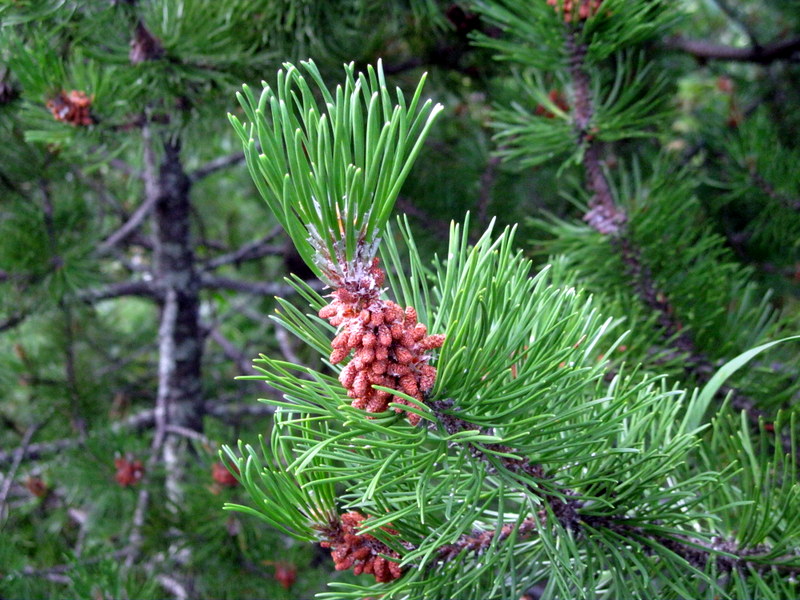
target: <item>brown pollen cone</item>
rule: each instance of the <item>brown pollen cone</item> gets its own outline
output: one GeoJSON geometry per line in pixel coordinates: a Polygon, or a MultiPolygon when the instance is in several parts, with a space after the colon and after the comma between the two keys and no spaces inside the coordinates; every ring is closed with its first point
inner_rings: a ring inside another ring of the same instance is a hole
{"type": "MultiPolygon", "coordinates": [[[[338,333],[331,343],[332,349],[330,360],[332,364],[340,363],[353,352],[353,357],[340,374],[339,379],[353,401],[353,406],[371,413],[387,411],[390,402],[411,405],[409,401],[399,396],[371,387],[375,385],[398,390],[422,402],[435,383],[436,369],[430,365],[428,351],[441,347],[445,339],[443,335],[428,335],[426,326],[417,322],[417,313],[413,307],[402,308],[392,301],[378,298],[385,277],[375,258],[370,273],[375,285],[352,291],[343,286],[332,293],[334,300],[319,311],[319,316],[338,328],[338,333]],[[360,289],[370,289],[367,294],[360,289]]],[[[407,419],[415,426],[421,418],[410,411],[407,419]]]]}
{"type": "Polygon", "coordinates": [[[94,120],[90,113],[90,107],[92,103],[92,98],[86,96],[85,92],[73,90],[68,93],[62,91],[54,98],[46,102],[46,105],[55,119],[62,122],[69,123],[75,126],[86,126],[94,124],[94,120]]]}
{"type": "MultiPolygon", "coordinates": [[[[399,555],[373,536],[368,534],[359,534],[358,529],[367,517],[356,511],[350,511],[340,516],[340,522],[332,526],[329,530],[324,532],[327,538],[319,544],[323,547],[331,549],[331,554],[334,561],[336,570],[346,570],[352,568],[355,574],[359,575],[363,573],[372,574],[378,583],[386,583],[399,578],[402,574],[399,563],[389,560],[382,555],[399,558],[399,555]]],[[[386,531],[395,535],[398,533],[390,528],[382,528],[386,531]]]]}
{"type": "Polygon", "coordinates": [[[144,475],[144,466],[140,460],[130,460],[126,457],[119,457],[114,460],[114,465],[116,469],[115,478],[118,484],[122,487],[127,487],[135,485],[140,482],[144,475]]]}

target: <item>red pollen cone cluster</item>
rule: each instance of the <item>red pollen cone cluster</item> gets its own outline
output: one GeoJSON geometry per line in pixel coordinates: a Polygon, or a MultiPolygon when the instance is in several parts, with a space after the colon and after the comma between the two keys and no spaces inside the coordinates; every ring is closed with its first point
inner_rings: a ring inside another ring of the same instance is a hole
{"type": "Polygon", "coordinates": [[[564,20],[567,23],[580,20],[586,20],[598,13],[603,0],[547,0],[547,4],[554,7],[557,12],[563,10],[564,20]]]}
{"type": "MultiPolygon", "coordinates": [[[[342,286],[333,293],[334,300],[319,311],[319,316],[338,328],[338,334],[332,342],[331,364],[337,364],[354,352],[353,358],[341,372],[339,379],[353,401],[353,406],[371,413],[384,412],[391,402],[409,405],[412,404],[399,396],[371,387],[375,385],[398,390],[422,402],[435,383],[436,369],[428,364],[430,357],[426,352],[441,347],[444,341],[444,335],[428,335],[426,326],[417,322],[417,313],[413,307],[402,308],[392,301],[379,299],[378,294],[385,277],[374,260],[370,273],[376,284],[368,294],[352,292],[342,286]]],[[[421,418],[414,413],[408,412],[408,420],[415,426],[421,418]]]]}
{"type": "MultiPolygon", "coordinates": [[[[331,554],[334,561],[336,570],[346,570],[352,568],[355,574],[359,575],[363,573],[372,574],[378,583],[386,583],[399,578],[402,574],[399,564],[378,555],[382,554],[399,558],[399,556],[376,538],[368,534],[358,534],[358,528],[367,517],[355,511],[351,511],[340,516],[340,524],[335,535],[320,544],[323,548],[331,548],[331,554]]],[[[384,529],[390,533],[397,534],[392,529],[384,529]]]]}
{"type": "Polygon", "coordinates": [[[114,465],[116,469],[115,478],[118,484],[122,487],[127,487],[132,486],[140,482],[144,475],[144,466],[140,460],[130,460],[126,457],[122,457],[114,459],[114,465]]]}
{"type": "MultiPolygon", "coordinates": [[[[234,474],[227,469],[223,463],[219,462],[215,462],[212,466],[212,479],[218,484],[229,487],[235,487],[239,483],[234,474]]],[[[236,468],[236,469],[238,473],[238,468],[236,468]]]]}
{"type": "Polygon", "coordinates": [[[85,92],[73,90],[68,93],[62,91],[54,98],[48,101],[46,105],[56,120],[78,126],[87,126],[93,124],[94,120],[90,114],[90,107],[92,102],[92,98],[86,96],[85,92]]]}

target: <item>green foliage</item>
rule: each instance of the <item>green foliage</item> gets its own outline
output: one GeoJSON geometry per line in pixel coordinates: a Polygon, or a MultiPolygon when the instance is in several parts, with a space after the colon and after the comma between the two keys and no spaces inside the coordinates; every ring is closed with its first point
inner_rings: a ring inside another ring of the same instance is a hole
{"type": "MultiPolygon", "coordinates": [[[[710,570],[699,569],[668,549],[667,541],[693,537],[695,544],[709,544],[722,532],[709,517],[710,506],[724,512],[738,502],[726,503],[716,494],[731,494],[726,484],[733,473],[744,473],[752,450],[743,453],[740,472],[733,464],[722,472],[713,452],[704,455],[710,470],[697,472],[686,466],[698,450],[695,426],[679,427],[686,394],[635,373],[603,380],[606,370],[596,356],[618,344],[605,337],[607,325],[579,293],[551,285],[547,270],[529,279],[531,263],[513,249],[513,232],[506,230],[493,240],[489,231],[470,249],[463,228],[454,226],[446,260],[425,268],[408,237],[411,275],[393,269],[392,283],[406,301],[427,298],[430,323],[447,325],[447,341],[438,359],[439,378],[428,403],[417,411],[431,426],[411,427],[392,412],[369,417],[351,407],[334,377],[263,356],[260,378],[284,392],[285,401],[265,400],[276,407],[276,423],[270,446],[226,451],[243,475],[253,507],[229,506],[276,524],[301,539],[314,539],[314,522],[321,532],[337,510],[360,510],[373,517],[366,529],[402,555],[407,574],[393,584],[333,584],[336,590],[321,597],[357,598],[378,592],[388,597],[509,597],[544,579],[551,595],[590,598],[594,590],[604,589],[613,597],[694,596],[701,585],[727,597],[727,589],[710,570]],[[437,552],[475,530],[497,531],[551,507],[542,497],[562,494],[564,489],[576,490],[583,504],[584,536],[574,540],[551,514],[534,534],[491,544],[476,557],[466,553],[444,564],[437,552]],[[475,427],[455,433],[446,431],[429,407],[444,398],[455,402],[451,413],[475,427]],[[536,461],[559,481],[514,472],[503,459],[536,461]],[[636,529],[635,539],[620,536],[627,530],[591,525],[624,513],[626,526],[636,529]],[[398,532],[390,536],[378,528],[385,524],[398,532]],[[547,569],[544,564],[570,565],[570,569],[547,569]],[[487,468],[472,456],[485,455],[487,468]],[[700,525],[713,528],[707,533],[697,533],[700,525]]],[[[305,341],[316,344],[319,325],[314,316],[296,316],[295,330],[305,341]]],[[[789,507],[799,490],[786,467],[783,491],[776,498],[776,506],[789,507]]],[[[761,452],[759,472],[769,472],[782,459],[779,451],[771,459],[761,452]]],[[[743,488],[740,503],[760,503],[758,489],[743,488]]],[[[388,241],[390,262],[400,267],[398,248],[388,241]]],[[[757,547],[767,533],[754,542],[742,537],[745,547],[757,547]]],[[[312,311],[322,304],[309,293],[312,311]]],[[[792,540],[798,535],[791,527],[783,531],[792,540]]],[[[786,554],[784,543],[770,557],[786,554]]]]}
{"type": "Polygon", "coordinates": [[[440,107],[428,100],[419,106],[424,79],[420,82],[408,106],[399,87],[394,101],[387,87],[381,66],[356,75],[354,65],[347,66],[345,88],[338,87],[333,95],[328,91],[314,62],[305,62],[301,65],[323,96],[326,108],[321,112],[307,81],[298,68],[289,64],[278,74],[277,93],[266,85],[258,101],[246,85],[238,97],[248,120],[244,125],[232,114],[230,119],[245,147],[248,166],[262,196],[291,237],[305,262],[324,280],[331,281],[334,269],[363,252],[369,261],[379,232],[388,219],[400,189],[440,107]]]}

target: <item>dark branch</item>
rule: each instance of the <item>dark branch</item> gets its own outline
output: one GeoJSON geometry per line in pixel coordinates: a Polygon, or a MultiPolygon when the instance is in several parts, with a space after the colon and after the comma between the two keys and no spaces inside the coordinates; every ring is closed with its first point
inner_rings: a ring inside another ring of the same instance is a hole
{"type": "MultiPolygon", "coordinates": [[[[227,290],[256,295],[269,296],[282,296],[294,294],[294,288],[286,284],[271,282],[250,282],[224,277],[213,276],[204,274],[201,277],[201,284],[203,288],[211,290],[227,290]]],[[[315,287],[320,290],[323,286],[319,284],[315,287]]],[[[313,283],[308,284],[315,288],[313,283]]]]}
{"type": "Polygon", "coordinates": [[[245,157],[243,153],[237,153],[235,154],[218,158],[211,161],[200,167],[188,176],[192,184],[218,171],[238,164],[243,161],[245,157]]]}
{"type": "Polygon", "coordinates": [[[212,270],[231,263],[236,264],[270,255],[282,255],[285,251],[284,246],[268,245],[282,230],[282,226],[278,226],[261,239],[245,244],[236,250],[227,254],[221,255],[209,260],[203,265],[206,270],[212,270]]]}
{"type": "Polygon", "coordinates": [[[152,211],[157,199],[154,195],[148,195],[142,203],[125,223],[118,229],[104,240],[97,248],[97,252],[101,254],[107,252],[124,240],[131,234],[138,229],[141,224],[152,211]]]}
{"type": "Polygon", "coordinates": [[[18,325],[22,323],[27,318],[28,314],[26,313],[17,313],[13,315],[0,322],[0,333],[1,333],[14,328],[18,325]]]}
{"type": "Polygon", "coordinates": [[[586,47],[578,43],[576,33],[570,30],[567,35],[566,44],[569,60],[569,69],[574,94],[573,125],[578,138],[578,144],[585,147],[584,156],[584,166],[586,170],[587,186],[593,194],[589,204],[590,211],[583,217],[587,223],[602,234],[616,235],[627,220],[627,215],[616,205],[610,184],[603,170],[598,143],[592,136],[592,122],[594,114],[591,80],[585,64],[586,47]]]}
{"type": "Polygon", "coordinates": [[[706,60],[716,60],[740,62],[750,62],[758,64],[768,64],[775,61],[795,59],[800,51],[800,36],[788,39],[775,41],[762,46],[736,47],[713,43],[705,40],[688,39],[681,36],[674,36],[665,40],[665,45],[669,48],[684,51],[699,59],[706,60]]]}
{"type": "Polygon", "coordinates": [[[127,281],[113,284],[100,288],[85,290],[81,291],[76,294],[77,299],[84,302],[93,303],[104,300],[127,296],[133,296],[146,297],[156,299],[161,299],[163,295],[162,291],[152,282],[140,280],[141,281],[127,281]]]}

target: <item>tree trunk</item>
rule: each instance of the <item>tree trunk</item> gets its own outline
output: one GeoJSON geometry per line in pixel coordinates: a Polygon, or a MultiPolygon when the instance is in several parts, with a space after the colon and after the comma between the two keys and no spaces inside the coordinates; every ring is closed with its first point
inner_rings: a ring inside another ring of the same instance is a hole
{"type": "MultiPolygon", "coordinates": [[[[160,371],[165,375],[159,378],[158,403],[157,410],[164,411],[166,424],[202,432],[203,403],[201,369],[203,341],[199,323],[200,279],[196,268],[190,229],[190,181],[180,160],[180,144],[168,142],[164,144],[165,153],[153,192],[156,196],[154,217],[156,226],[156,273],[158,285],[164,292],[164,297],[172,299],[175,304],[175,310],[162,310],[160,338],[167,335],[172,339],[159,339],[160,371]],[[174,319],[173,323],[163,323],[164,319],[174,319]]],[[[181,439],[173,434],[167,436],[163,446],[167,495],[174,503],[180,500],[181,459],[179,459],[181,439]]]]}

